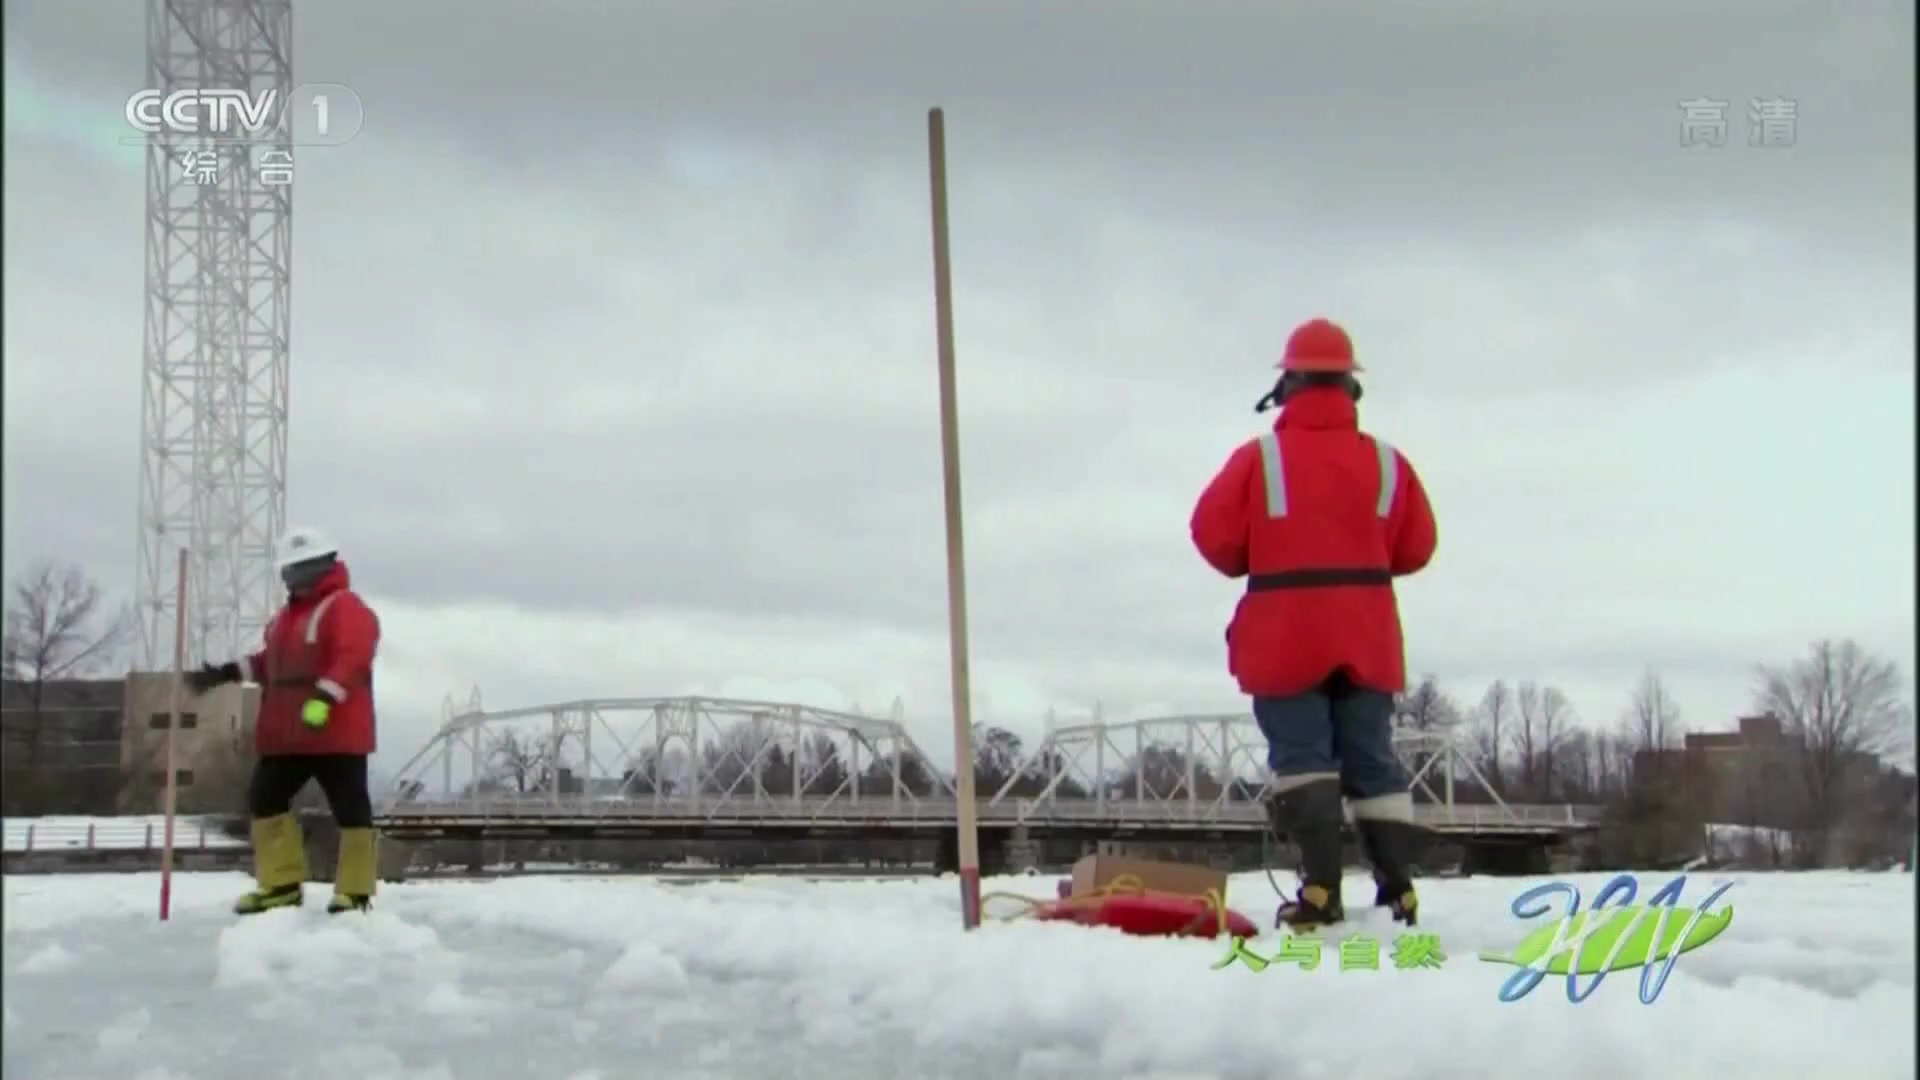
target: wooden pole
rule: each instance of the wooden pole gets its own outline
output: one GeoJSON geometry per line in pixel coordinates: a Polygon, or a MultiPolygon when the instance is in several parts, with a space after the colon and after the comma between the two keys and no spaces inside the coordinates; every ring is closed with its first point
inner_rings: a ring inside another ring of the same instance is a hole
{"type": "Polygon", "coordinates": [[[973,748],[964,554],[947,195],[944,115],[937,106],[928,112],[928,126],[940,408],[944,481],[951,681],[958,833],[957,856],[964,930],[973,930],[980,922],[980,876],[973,748]]]}
{"type": "Polygon", "coordinates": [[[165,740],[164,825],[161,865],[159,916],[163,922],[169,919],[175,829],[177,737],[184,684],[187,627],[188,571],[188,550],[183,547],[179,553],[176,598],[176,632],[173,679],[171,685],[169,719],[165,740]]]}

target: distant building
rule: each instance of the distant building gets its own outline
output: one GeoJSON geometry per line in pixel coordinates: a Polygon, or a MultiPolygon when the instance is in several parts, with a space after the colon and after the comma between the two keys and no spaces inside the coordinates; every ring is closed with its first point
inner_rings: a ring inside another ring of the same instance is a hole
{"type": "MultiPolygon", "coordinates": [[[[160,809],[165,777],[165,739],[172,703],[172,673],[133,673],[123,678],[0,682],[0,762],[4,762],[6,812],[11,815],[142,812],[160,809]]],[[[230,792],[200,792],[195,789],[216,777],[222,786],[232,786],[236,772],[242,777],[251,752],[251,732],[258,704],[258,689],[229,686],[199,698],[182,698],[175,765],[181,807],[217,808],[231,801],[230,792]]]]}
{"type": "MultiPolygon", "coordinates": [[[[1802,746],[1785,732],[1781,720],[1771,715],[1740,716],[1735,731],[1687,733],[1680,748],[1637,751],[1633,759],[1637,775],[1654,775],[1684,788],[1690,805],[1708,822],[1789,829],[1801,826],[1800,778],[1794,766],[1802,746]]],[[[1883,768],[1871,754],[1858,753],[1856,765],[1862,776],[1876,776],[1883,768]]]]}
{"type": "Polygon", "coordinates": [[[39,682],[8,680],[0,681],[0,760],[3,764],[6,812],[31,812],[36,804],[47,804],[45,812],[112,813],[119,786],[123,683],[119,679],[64,679],[39,682]]]}
{"type": "MultiPolygon", "coordinates": [[[[238,793],[234,791],[205,792],[201,789],[214,782],[229,790],[242,781],[252,750],[252,729],[257,717],[259,688],[228,684],[196,698],[183,695],[175,747],[175,780],[180,804],[206,810],[223,809],[238,793]]],[[[161,810],[165,783],[165,742],[172,709],[173,674],[135,672],[125,679],[125,720],[122,731],[119,763],[128,779],[121,805],[125,812],[161,810]]]]}
{"type": "Polygon", "coordinates": [[[1739,717],[1736,731],[1686,733],[1680,748],[1638,750],[1633,757],[1636,776],[1657,778],[1655,782],[1675,785],[1685,792],[1688,805],[1705,821],[1787,828],[1793,823],[1794,801],[1789,797],[1793,744],[1786,738],[1780,720],[1768,715],[1739,717]]]}

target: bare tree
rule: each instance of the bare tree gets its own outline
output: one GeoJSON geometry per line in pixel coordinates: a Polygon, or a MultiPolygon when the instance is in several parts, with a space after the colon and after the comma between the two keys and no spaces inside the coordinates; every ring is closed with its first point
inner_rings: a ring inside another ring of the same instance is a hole
{"type": "Polygon", "coordinates": [[[930,796],[940,788],[940,783],[919,756],[903,749],[892,753],[872,758],[855,781],[861,795],[871,794],[886,797],[912,796],[921,797],[930,796]]]}
{"type": "Polygon", "coordinates": [[[102,617],[100,587],[77,565],[42,562],[12,584],[12,595],[5,616],[4,638],[0,640],[0,660],[7,678],[22,681],[48,680],[89,675],[111,664],[129,626],[124,610],[102,617]]]}
{"type": "Polygon", "coordinates": [[[1463,711],[1457,702],[1441,688],[1435,675],[1426,675],[1414,686],[1396,697],[1395,706],[1396,719],[1415,730],[1426,731],[1453,726],[1462,719],[1463,711]]]}
{"type": "MultiPolygon", "coordinates": [[[[1396,725],[1420,732],[1448,731],[1460,724],[1464,713],[1458,702],[1442,689],[1435,675],[1424,675],[1415,685],[1394,696],[1394,718],[1396,725]]],[[[1451,761],[1435,762],[1440,752],[1430,749],[1422,748],[1412,751],[1408,764],[1414,771],[1437,781],[1441,779],[1441,773],[1453,769],[1451,761]]]]}
{"type": "Polygon", "coordinates": [[[801,750],[803,777],[803,795],[830,796],[840,794],[849,781],[848,768],[833,737],[825,732],[816,732],[803,740],[801,750]]]}
{"type": "Polygon", "coordinates": [[[109,812],[130,796],[129,784],[141,778],[121,768],[119,739],[119,693],[108,704],[96,687],[74,683],[114,666],[129,624],[123,612],[105,612],[99,586],[78,566],[42,560],[11,583],[0,638],[0,674],[5,678],[4,739],[4,806],[8,813],[109,812]],[[95,723],[104,714],[109,717],[112,734],[95,723]]]}
{"type": "Polygon", "coordinates": [[[499,733],[488,746],[486,754],[488,778],[499,784],[511,784],[515,792],[523,794],[538,789],[547,777],[552,763],[550,749],[545,741],[510,729],[499,733]]]}
{"type": "Polygon", "coordinates": [[[796,786],[805,782],[796,780],[796,775],[802,767],[802,760],[798,745],[790,749],[787,742],[776,737],[770,737],[764,749],[760,751],[754,778],[754,790],[767,795],[788,796],[796,794],[796,786]]]}
{"type": "Polygon", "coordinates": [[[1900,679],[1894,662],[1866,651],[1852,640],[1813,642],[1804,658],[1785,665],[1769,665],[1759,668],[1756,707],[1781,721],[1793,747],[1809,837],[1818,862],[1830,863],[1851,796],[1874,776],[1879,767],[1876,757],[1902,749],[1910,743],[1912,721],[1911,710],[1899,699],[1900,679]]]}
{"type": "Polygon", "coordinates": [[[665,790],[662,781],[662,756],[658,747],[649,745],[638,749],[629,760],[622,774],[621,793],[628,797],[654,794],[665,790]]]}
{"type": "Polygon", "coordinates": [[[994,794],[1018,773],[1024,762],[1024,743],[1017,734],[1000,727],[976,724],[972,733],[976,791],[987,797],[994,794]]]}
{"type": "Polygon", "coordinates": [[[1607,732],[1575,727],[1569,730],[1556,751],[1554,784],[1561,797],[1573,802],[1600,803],[1616,796],[1624,786],[1624,771],[1618,768],[1618,737],[1607,732]]]}
{"type": "Polygon", "coordinates": [[[1611,779],[1605,800],[1608,813],[1600,838],[1609,859],[1623,865],[1659,866],[1697,856],[1704,831],[1706,798],[1713,792],[1712,774],[1703,774],[1678,751],[1681,714],[1659,675],[1650,668],[1638,680],[1629,703],[1621,713],[1613,734],[1606,741],[1611,779]]]}
{"type": "Polygon", "coordinates": [[[761,768],[778,744],[764,723],[749,718],[734,723],[723,730],[716,739],[703,742],[700,748],[700,780],[707,792],[716,794],[731,793],[749,797],[760,789],[761,768]]]}
{"type": "MultiPolygon", "coordinates": [[[[1030,754],[1019,778],[1011,790],[1017,797],[1037,797],[1051,788],[1052,798],[1088,798],[1092,794],[1082,781],[1076,777],[1066,756],[1056,747],[1044,743],[1030,754]]],[[[1250,793],[1242,797],[1250,799],[1257,796],[1250,793]]]]}
{"type": "Polygon", "coordinates": [[[130,623],[125,612],[103,613],[100,588],[79,566],[42,561],[12,583],[0,644],[0,664],[6,679],[20,685],[26,708],[16,722],[25,728],[26,770],[30,771],[37,765],[45,733],[46,694],[49,682],[92,675],[114,663],[130,623]]]}
{"type": "Polygon", "coordinates": [[[1650,668],[1641,676],[1622,722],[1634,750],[1661,751],[1672,748],[1679,732],[1680,715],[1660,676],[1650,668]]]}
{"type": "Polygon", "coordinates": [[[1565,694],[1555,686],[1541,687],[1529,681],[1521,683],[1516,698],[1518,721],[1515,738],[1518,762],[1527,792],[1531,797],[1550,797],[1555,783],[1555,755],[1572,719],[1572,708],[1565,694]]]}
{"type": "Polygon", "coordinates": [[[1506,785],[1504,762],[1506,758],[1506,739],[1514,708],[1512,692],[1504,680],[1497,680],[1488,687],[1475,711],[1477,731],[1476,740],[1480,766],[1495,789],[1504,792],[1506,785]]]}
{"type": "Polygon", "coordinates": [[[1109,784],[1109,797],[1168,800],[1187,797],[1202,800],[1216,799],[1224,789],[1220,780],[1206,764],[1190,758],[1183,749],[1157,741],[1145,747],[1138,753],[1129,757],[1124,772],[1109,784]]]}
{"type": "Polygon", "coordinates": [[[1616,796],[1630,785],[1633,771],[1633,749],[1631,741],[1618,732],[1600,732],[1595,735],[1597,770],[1594,789],[1596,795],[1603,799],[1616,796]]]}

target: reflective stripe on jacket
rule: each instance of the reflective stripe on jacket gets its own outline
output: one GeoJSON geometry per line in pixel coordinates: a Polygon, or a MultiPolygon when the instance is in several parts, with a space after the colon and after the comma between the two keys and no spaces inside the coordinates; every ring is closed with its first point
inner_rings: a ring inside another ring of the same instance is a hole
{"type": "Polygon", "coordinates": [[[1248,579],[1228,630],[1229,668],[1245,694],[1281,697],[1310,690],[1343,668],[1356,684],[1390,693],[1405,689],[1404,641],[1392,579],[1424,569],[1435,551],[1437,533],[1432,511],[1418,475],[1402,453],[1359,430],[1355,406],[1342,388],[1309,388],[1291,396],[1273,430],[1240,446],[1199,498],[1190,523],[1194,544],[1208,563],[1225,576],[1248,579]]]}
{"type": "Polygon", "coordinates": [[[262,756],[312,754],[372,754],[376,748],[372,664],[380,636],[376,614],[351,589],[346,565],[340,563],[306,595],[293,599],[266,624],[261,649],[241,660],[244,677],[263,686],[254,737],[256,752],[262,756]],[[333,703],[328,722],[318,729],[306,726],[300,715],[306,701],[323,696],[333,703]]]}

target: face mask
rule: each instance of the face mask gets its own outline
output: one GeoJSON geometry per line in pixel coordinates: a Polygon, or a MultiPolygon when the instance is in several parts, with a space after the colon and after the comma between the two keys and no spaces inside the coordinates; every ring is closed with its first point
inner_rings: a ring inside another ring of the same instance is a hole
{"type": "Polygon", "coordinates": [[[282,582],[290,593],[298,594],[310,589],[331,570],[335,563],[333,555],[307,560],[289,565],[281,571],[282,582]]]}

